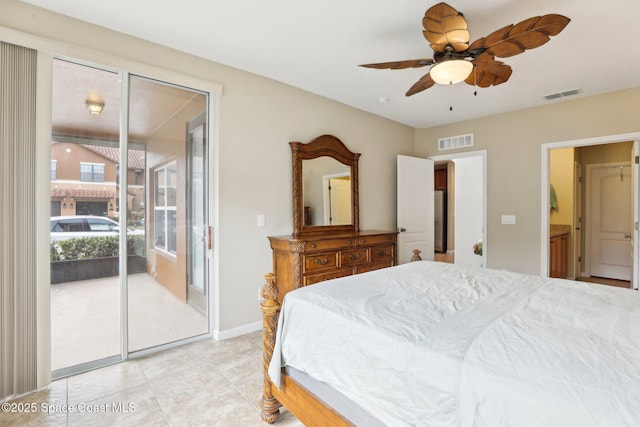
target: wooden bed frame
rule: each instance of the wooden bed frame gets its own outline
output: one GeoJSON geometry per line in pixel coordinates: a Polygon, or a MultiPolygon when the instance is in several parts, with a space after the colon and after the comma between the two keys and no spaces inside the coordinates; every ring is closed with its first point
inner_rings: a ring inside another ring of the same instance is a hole
{"type": "MultiPolygon", "coordinates": [[[[264,276],[265,282],[261,291],[263,299],[260,305],[263,315],[263,395],[260,403],[262,420],[272,425],[280,417],[280,409],[282,405],[307,426],[352,426],[350,422],[289,376],[283,370],[280,390],[272,383],[268,373],[268,369],[274,350],[278,320],[281,306],[278,300],[279,293],[274,274],[269,273],[264,276]]],[[[419,250],[414,250],[411,261],[417,261],[421,259],[419,250]]]]}

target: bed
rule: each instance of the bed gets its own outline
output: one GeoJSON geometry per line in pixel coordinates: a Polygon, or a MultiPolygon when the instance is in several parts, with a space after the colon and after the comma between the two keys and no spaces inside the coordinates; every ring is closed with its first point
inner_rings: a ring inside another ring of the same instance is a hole
{"type": "Polygon", "coordinates": [[[279,307],[274,279],[270,274],[263,289],[264,339],[264,390],[262,402],[262,419],[270,424],[277,420],[281,404],[307,425],[331,425],[516,426],[640,426],[640,293],[631,290],[489,269],[474,269],[436,262],[420,261],[371,272],[332,280],[289,292],[279,307]]]}

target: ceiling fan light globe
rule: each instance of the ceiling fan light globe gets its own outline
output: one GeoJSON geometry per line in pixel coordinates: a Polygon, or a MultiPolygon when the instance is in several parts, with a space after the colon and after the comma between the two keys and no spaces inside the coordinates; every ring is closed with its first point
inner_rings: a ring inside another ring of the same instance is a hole
{"type": "Polygon", "coordinates": [[[455,84],[467,79],[473,68],[473,64],[466,60],[452,59],[454,60],[449,60],[438,63],[432,67],[429,73],[432,79],[439,84],[455,84]]]}

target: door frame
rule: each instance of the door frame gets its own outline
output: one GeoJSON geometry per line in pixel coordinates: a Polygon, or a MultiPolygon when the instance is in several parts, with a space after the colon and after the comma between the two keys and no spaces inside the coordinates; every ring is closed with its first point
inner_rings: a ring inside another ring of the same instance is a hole
{"type": "Polygon", "coordinates": [[[208,314],[208,296],[210,292],[209,287],[209,266],[207,252],[210,248],[209,208],[208,200],[209,188],[208,176],[209,172],[209,150],[207,110],[187,122],[186,137],[187,152],[186,157],[186,181],[189,188],[186,197],[186,217],[187,225],[186,229],[187,251],[186,257],[187,273],[187,303],[203,313],[208,314]],[[194,283],[193,261],[194,257],[193,245],[194,241],[193,230],[193,206],[192,181],[194,169],[193,160],[193,148],[192,133],[200,127],[203,127],[203,151],[202,155],[203,163],[203,192],[205,199],[203,207],[203,241],[203,273],[204,287],[201,291],[194,283]]]}
{"type": "MultiPolygon", "coordinates": [[[[549,238],[550,234],[549,229],[550,224],[549,211],[550,211],[549,192],[550,181],[549,177],[550,169],[550,151],[555,149],[564,148],[573,148],[633,141],[634,143],[634,151],[637,155],[640,142],[640,131],[630,133],[618,134],[596,137],[544,143],[541,146],[541,227],[540,233],[541,239],[540,246],[541,250],[540,255],[540,276],[549,277],[549,238]]],[[[640,234],[637,226],[639,219],[640,196],[637,191],[634,195],[633,206],[633,220],[636,225],[632,231],[633,235],[632,239],[634,243],[634,251],[632,277],[632,285],[634,289],[638,289],[638,274],[640,271],[640,263],[638,260],[638,238],[640,234]]],[[[638,164],[631,164],[634,171],[634,188],[638,188],[636,185],[638,181],[638,164]]]]}
{"type": "MultiPolygon", "coordinates": [[[[487,188],[487,150],[476,150],[472,151],[467,151],[427,157],[435,162],[450,161],[462,158],[473,157],[482,157],[482,174],[483,184],[482,182],[483,191],[482,200],[483,198],[482,209],[482,240],[483,244],[482,257],[481,255],[483,267],[488,267],[487,260],[488,247],[487,218],[487,193],[488,195],[487,188]]],[[[454,218],[454,231],[455,229],[455,216],[454,218]]],[[[456,247],[455,251],[462,249],[456,247]]],[[[454,185],[454,192],[455,188],[455,182],[454,185]]]]}

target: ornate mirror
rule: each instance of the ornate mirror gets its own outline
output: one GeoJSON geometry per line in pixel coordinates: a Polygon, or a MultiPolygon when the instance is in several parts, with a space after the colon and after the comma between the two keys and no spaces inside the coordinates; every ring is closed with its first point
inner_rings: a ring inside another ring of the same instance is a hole
{"type": "Polygon", "coordinates": [[[293,204],[293,236],[305,233],[328,231],[359,231],[358,161],[361,153],[352,153],[337,137],[330,135],[323,135],[307,143],[291,142],[293,172],[292,176],[293,188],[292,200],[293,204]]]}

